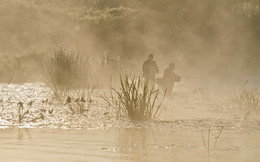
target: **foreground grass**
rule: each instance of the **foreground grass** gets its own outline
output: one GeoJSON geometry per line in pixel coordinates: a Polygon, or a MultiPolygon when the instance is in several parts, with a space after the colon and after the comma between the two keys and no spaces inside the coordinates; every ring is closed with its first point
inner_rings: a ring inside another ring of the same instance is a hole
{"type": "Polygon", "coordinates": [[[130,78],[127,76],[123,77],[125,78],[120,77],[120,90],[113,89],[113,91],[111,94],[112,101],[105,100],[107,101],[118,109],[118,115],[121,116],[126,116],[126,115],[132,120],[146,120],[158,118],[159,114],[160,114],[160,110],[162,103],[159,98],[159,90],[154,88],[154,87],[149,88],[147,84],[139,77],[136,77],[130,78]],[[113,92],[114,92],[115,96],[113,96],[113,92]]]}

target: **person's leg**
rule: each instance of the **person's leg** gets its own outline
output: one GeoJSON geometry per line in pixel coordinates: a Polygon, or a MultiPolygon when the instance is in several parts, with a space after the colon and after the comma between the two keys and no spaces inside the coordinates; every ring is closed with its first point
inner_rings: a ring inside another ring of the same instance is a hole
{"type": "Polygon", "coordinates": [[[150,78],[149,83],[150,88],[154,87],[155,85],[155,78],[150,78]]]}
{"type": "Polygon", "coordinates": [[[143,76],[145,84],[148,84],[149,82],[149,78],[147,74],[144,74],[143,76]]]}
{"type": "Polygon", "coordinates": [[[169,87],[170,91],[169,91],[171,95],[173,92],[173,84],[170,84],[169,87]]]}
{"type": "Polygon", "coordinates": [[[172,94],[173,85],[168,83],[166,87],[166,96],[171,96],[172,94]]]}

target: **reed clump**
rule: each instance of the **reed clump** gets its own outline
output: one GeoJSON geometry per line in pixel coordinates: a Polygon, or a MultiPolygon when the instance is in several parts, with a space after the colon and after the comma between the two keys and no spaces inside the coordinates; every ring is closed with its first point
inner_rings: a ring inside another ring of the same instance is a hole
{"type": "Polygon", "coordinates": [[[50,53],[44,56],[42,65],[44,74],[44,81],[55,93],[62,92],[67,92],[72,88],[78,87],[81,83],[85,81],[86,76],[87,76],[85,72],[86,72],[85,68],[87,64],[84,60],[82,56],[77,52],[69,50],[64,48],[59,48],[61,49],[57,49],[50,53]]]}
{"type": "Polygon", "coordinates": [[[246,120],[251,117],[252,112],[253,112],[258,108],[259,98],[258,98],[256,93],[256,89],[250,89],[246,87],[248,81],[246,81],[243,86],[239,91],[240,92],[235,92],[234,95],[233,101],[237,104],[239,108],[243,108],[247,111],[244,116],[243,119],[244,120],[246,120]]]}
{"type": "Polygon", "coordinates": [[[254,110],[258,107],[259,99],[256,94],[256,89],[251,89],[246,87],[247,83],[249,82],[247,81],[246,81],[242,88],[237,92],[234,93],[234,96],[233,101],[241,108],[245,108],[249,110],[254,110]]]}
{"type": "Polygon", "coordinates": [[[115,106],[118,110],[118,115],[122,117],[123,116],[127,116],[132,120],[145,120],[154,119],[158,117],[160,113],[160,109],[162,104],[163,98],[161,101],[159,98],[159,90],[154,88],[154,87],[149,88],[147,83],[146,83],[139,77],[133,77],[131,78],[127,76],[123,77],[125,78],[120,77],[120,90],[113,89],[111,92],[111,101],[107,100],[110,104],[115,106]]]}
{"type": "Polygon", "coordinates": [[[201,131],[201,135],[203,142],[204,148],[208,150],[212,149],[216,149],[215,148],[220,138],[221,133],[222,134],[224,127],[225,126],[221,126],[217,134],[217,136],[215,136],[215,140],[211,139],[212,135],[212,131],[210,126],[209,125],[208,132],[206,135],[207,137],[207,142],[206,139],[202,130],[201,131]],[[212,140],[214,141],[213,146],[212,145],[212,140]]]}

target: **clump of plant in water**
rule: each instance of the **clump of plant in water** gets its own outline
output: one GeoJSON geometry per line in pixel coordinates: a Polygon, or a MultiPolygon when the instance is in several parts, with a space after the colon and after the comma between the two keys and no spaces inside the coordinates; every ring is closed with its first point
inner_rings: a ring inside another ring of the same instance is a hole
{"type": "Polygon", "coordinates": [[[246,87],[248,81],[246,81],[242,88],[238,91],[240,92],[236,92],[235,91],[233,100],[240,108],[244,108],[248,110],[249,111],[245,114],[244,119],[247,119],[249,115],[250,115],[252,111],[257,109],[259,101],[259,97],[258,99],[256,92],[256,89],[251,89],[246,87]]]}
{"type": "Polygon", "coordinates": [[[30,114],[30,110],[32,107],[32,105],[34,101],[29,101],[31,102],[27,103],[27,106],[30,107],[26,109],[28,110],[25,110],[24,103],[22,102],[18,102],[17,107],[18,105],[18,120],[19,124],[21,124],[23,120],[27,117],[27,122],[29,117],[30,118],[31,118],[30,122],[36,122],[36,120],[40,119],[44,120],[44,115],[41,113],[40,113],[36,116],[32,116],[34,115],[30,114]]]}
{"type": "Polygon", "coordinates": [[[87,105],[93,102],[92,96],[95,88],[95,86],[91,88],[89,86],[86,88],[80,89],[76,89],[72,91],[71,95],[67,96],[67,98],[65,104],[64,104],[68,109],[71,113],[72,115],[78,113],[82,115],[86,112],[90,111],[89,110],[87,105]]]}
{"type": "Polygon", "coordinates": [[[68,92],[71,88],[76,87],[78,87],[83,81],[84,83],[87,76],[86,69],[87,63],[86,61],[85,63],[83,58],[79,53],[68,50],[68,49],[61,48],[56,50],[55,50],[51,53],[46,55],[42,64],[44,75],[44,80],[47,85],[54,91],[54,93],[58,94],[61,92],[68,92]]]}
{"type": "Polygon", "coordinates": [[[149,88],[147,84],[139,77],[136,77],[130,78],[127,76],[123,77],[125,78],[120,77],[120,81],[121,85],[120,90],[113,89],[111,92],[111,96],[109,101],[109,99],[104,98],[110,105],[115,106],[118,110],[118,114],[121,118],[127,115],[132,120],[144,120],[157,118],[159,116],[161,104],[162,104],[162,100],[159,99],[159,90],[154,88],[154,87],[149,88]]]}
{"type": "Polygon", "coordinates": [[[216,146],[218,141],[219,141],[220,135],[222,134],[224,127],[225,126],[221,126],[216,136],[215,135],[215,140],[211,139],[212,134],[211,130],[212,131],[210,126],[209,125],[207,136],[207,142],[206,139],[202,130],[201,131],[201,135],[203,142],[204,148],[208,150],[213,149],[215,149],[216,146]],[[212,141],[214,141],[213,146],[211,145],[212,141]]]}
{"type": "Polygon", "coordinates": [[[23,102],[20,102],[16,105],[18,105],[18,122],[21,123],[26,114],[27,115],[29,113],[29,109],[31,108],[27,109],[24,113],[24,109],[23,102]]]}
{"type": "Polygon", "coordinates": [[[68,96],[65,104],[63,105],[67,105],[69,110],[71,111],[72,115],[78,112],[81,114],[84,114],[85,111],[87,111],[89,110],[85,108],[85,102],[87,102],[83,97],[79,98],[75,98],[75,99],[70,96],[68,96]]]}
{"type": "Polygon", "coordinates": [[[206,92],[207,91],[201,88],[197,88],[199,89],[195,89],[193,92],[194,94],[198,94],[203,100],[208,100],[209,98],[209,94],[206,92]]]}
{"type": "Polygon", "coordinates": [[[252,109],[256,109],[258,105],[259,101],[259,100],[256,95],[256,89],[250,89],[246,87],[246,84],[249,82],[247,81],[246,81],[242,88],[239,91],[234,93],[234,97],[233,101],[241,108],[252,109]]]}

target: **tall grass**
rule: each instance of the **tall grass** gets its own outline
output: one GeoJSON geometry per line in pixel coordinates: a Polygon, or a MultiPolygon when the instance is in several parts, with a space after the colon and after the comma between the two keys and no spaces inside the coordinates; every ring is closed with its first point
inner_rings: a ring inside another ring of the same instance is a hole
{"type": "Polygon", "coordinates": [[[212,148],[211,144],[212,142],[211,143],[212,139],[211,141],[212,131],[210,125],[208,129],[208,135],[207,133],[208,137],[206,142],[206,139],[202,130],[201,129],[201,133],[203,144],[205,149],[209,150],[211,149],[215,149],[216,146],[219,140],[221,134],[222,134],[224,127],[225,126],[221,126],[218,132],[217,136],[215,136],[215,140],[212,148]]]}
{"type": "Polygon", "coordinates": [[[134,77],[130,78],[127,76],[123,77],[125,78],[120,77],[120,90],[115,90],[114,88],[112,93],[111,91],[112,97],[112,104],[110,105],[114,105],[118,108],[118,112],[120,116],[124,116],[126,115],[132,120],[146,120],[153,119],[158,117],[160,113],[160,108],[163,100],[159,100],[159,90],[154,88],[154,87],[149,88],[147,84],[139,77],[134,77]],[[115,94],[115,96],[112,95],[113,91],[115,94]]]}
{"type": "Polygon", "coordinates": [[[256,89],[250,89],[246,87],[248,81],[246,81],[243,86],[239,91],[240,92],[235,92],[234,95],[233,101],[237,104],[239,108],[243,108],[247,110],[246,114],[245,114],[243,119],[245,120],[249,118],[251,116],[252,112],[258,108],[259,98],[258,98],[256,93],[256,89]]]}
{"type": "Polygon", "coordinates": [[[254,89],[250,89],[246,87],[246,86],[248,82],[249,81],[246,81],[242,88],[237,92],[234,93],[234,96],[233,101],[241,108],[245,108],[251,110],[253,110],[257,108],[258,107],[259,99],[256,95],[256,90],[254,89]]]}
{"type": "Polygon", "coordinates": [[[43,59],[43,64],[42,64],[44,75],[44,80],[46,84],[56,92],[67,92],[72,88],[79,87],[82,82],[86,81],[87,76],[86,71],[86,67],[87,63],[86,61],[85,63],[83,58],[79,53],[68,50],[68,49],[61,48],[56,50],[55,50],[49,54],[45,55],[43,59]]]}

